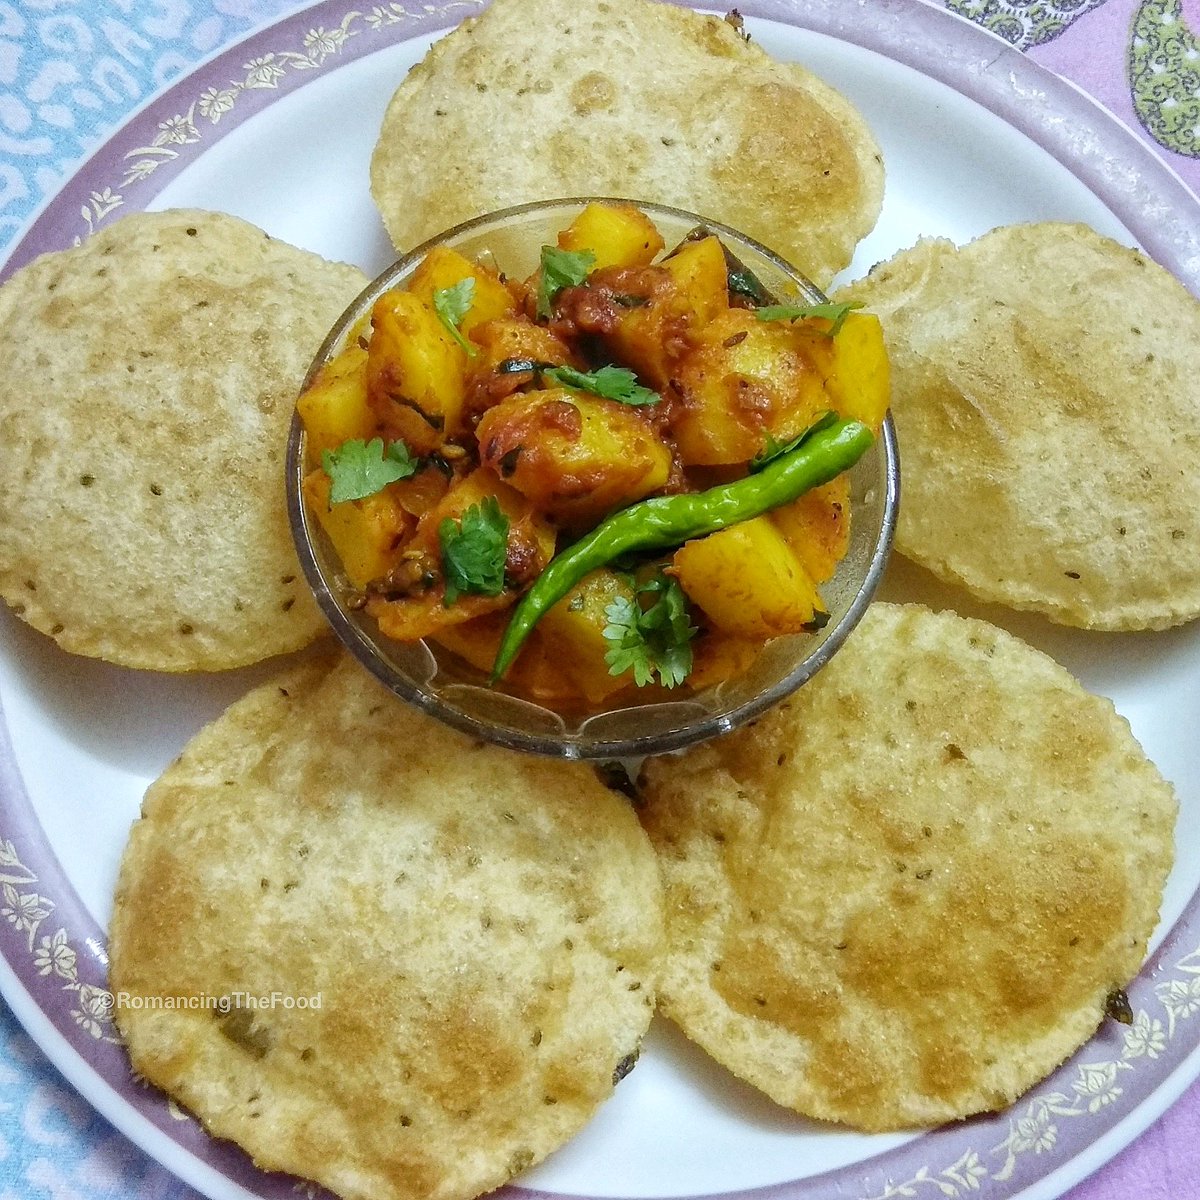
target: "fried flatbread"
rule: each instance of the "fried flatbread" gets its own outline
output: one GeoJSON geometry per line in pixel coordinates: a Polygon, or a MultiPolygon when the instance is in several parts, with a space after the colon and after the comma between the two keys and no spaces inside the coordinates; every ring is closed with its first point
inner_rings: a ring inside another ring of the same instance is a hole
{"type": "Polygon", "coordinates": [[[1200,615],[1200,304],[1164,268],[1081,225],[1046,223],[998,229],[959,250],[946,240],[926,240],[877,268],[838,297],[862,299],[883,321],[892,363],[893,405],[905,477],[896,547],[946,581],[964,586],[981,599],[1036,611],[1060,623],[1101,630],[1163,628],[1200,615]]]}
{"type": "Polygon", "coordinates": [[[862,116],[844,97],[797,64],[776,62],[722,19],[650,0],[585,0],[565,6],[552,0],[500,0],[439,42],[403,82],[389,105],[371,164],[371,189],[393,243],[403,252],[450,225],[508,205],[571,195],[610,195],[674,205],[728,223],[767,244],[821,284],[849,263],[857,242],[876,224],[882,200],[883,169],[880,151],[862,116]]]}
{"type": "Polygon", "coordinates": [[[645,767],[643,821],[657,849],[665,878],[668,947],[661,985],[662,1009],[715,1058],[782,1104],[809,1115],[874,1131],[925,1126],[1006,1105],[1057,1066],[1095,1031],[1111,992],[1125,985],[1142,963],[1173,854],[1174,797],[1109,701],[1093,697],[1051,659],[991,625],[914,606],[875,604],[832,662],[796,695],[745,730],[645,767]]]}
{"type": "Polygon", "coordinates": [[[585,767],[517,754],[470,741],[399,702],[354,661],[344,658],[301,668],[250,694],[194,739],[177,762],[149,790],[122,864],[110,936],[115,1015],[136,1070],[191,1108],[213,1134],[238,1141],[262,1167],[309,1176],[350,1200],[455,1200],[490,1190],[544,1156],[580,1128],[631,1064],[653,1012],[655,966],[661,950],[661,894],[654,857],[628,803],[585,767]],[[122,993],[153,1003],[152,997],[227,997],[232,1010],[136,1007],[122,993]],[[278,994],[274,1008],[240,999],[278,994]]]}
{"type": "Polygon", "coordinates": [[[366,281],[359,271],[269,238],[252,225],[222,214],[183,210],[130,216],[104,227],[77,248],[42,256],[0,288],[0,593],[20,616],[70,651],[133,667],[178,671],[230,668],[303,646],[322,629],[321,617],[301,574],[289,530],[282,478],[287,432],[296,392],[326,331],[366,281]]]}

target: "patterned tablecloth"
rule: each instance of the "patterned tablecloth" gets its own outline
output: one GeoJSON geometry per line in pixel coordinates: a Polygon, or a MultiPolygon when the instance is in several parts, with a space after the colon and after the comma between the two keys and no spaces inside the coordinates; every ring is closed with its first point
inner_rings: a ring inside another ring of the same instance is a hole
{"type": "MultiPolygon", "coordinates": [[[[161,86],[218,50],[301,5],[289,0],[0,0],[0,260],[29,219],[85,157],[161,86]]],[[[1094,96],[1149,143],[1196,192],[1200,187],[1200,0],[944,0],[945,7],[993,31],[1094,96]]],[[[156,1200],[196,1195],[141,1153],[72,1091],[0,1003],[0,1200],[45,1196],[60,1200],[117,1200],[134,1194],[156,1200]]],[[[1096,1175],[1069,1193],[1069,1200],[1189,1200],[1200,1195],[1200,1086],[1194,1086],[1160,1121],[1096,1175]]]]}

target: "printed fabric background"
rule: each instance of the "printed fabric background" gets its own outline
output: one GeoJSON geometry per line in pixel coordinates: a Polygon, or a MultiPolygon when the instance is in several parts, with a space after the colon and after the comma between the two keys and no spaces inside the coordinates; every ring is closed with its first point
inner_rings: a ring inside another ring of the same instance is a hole
{"type": "MultiPolygon", "coordinates": [[[[305,7],[287,0],[0,0],[0,259],[63,180],[130,115],[172,79],[281,15],[305,7]]],[[[1194,191],[1200,191],[1200,0],[944,0],[944,7],[992,32],[1078,85],[1145,138],[1194,191]]],[[[197,1195],[147,1158],[78,1097],[0,1003],[0,1200],[111,1200],[136,1195],[154,1200],[191,1198],[197,1195]]],[[[1200,1087],[1193,1087],[1157,1124],[1096,1175],[1069,1193],[1069,1200],[1187,1200],[1200,1196],[1200,1087]]]]}

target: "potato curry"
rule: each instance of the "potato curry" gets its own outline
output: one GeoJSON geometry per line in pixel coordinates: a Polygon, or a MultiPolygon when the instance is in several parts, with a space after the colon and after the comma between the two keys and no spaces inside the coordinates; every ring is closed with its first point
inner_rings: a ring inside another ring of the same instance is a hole
{"type": "Polygon", "coordinates": [[[443,245],[431,250],[402,287],[383,294],[348,345],[320,371],[296,404],[306,433],[305,499],[340,560],[353,608],[364,609],[393,640],[431,639],[517,694],[556,708],[582,710],[627,701],[641,688],[705,687],[743,672],[769,639],[819,628],[825,617],[819,590],[847,551],[851,513],[847,469],[879,430],[889,399],[888,364],[878,320],[844,305],[780,306],[707,230],[700,229],[669,252],[651,220],[633,205],[591,203],[541,253],[540,266],[529,279],[512,279],[443,245]]]}

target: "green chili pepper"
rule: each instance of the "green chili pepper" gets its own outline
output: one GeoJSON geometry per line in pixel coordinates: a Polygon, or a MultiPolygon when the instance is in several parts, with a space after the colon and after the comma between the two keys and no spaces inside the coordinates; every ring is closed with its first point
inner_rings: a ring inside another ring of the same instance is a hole
{"type": "Polygon", "coordinates": [[[539,619],[584,576],[622,556],[674,547],[774,509],[825,483],[855,464],[875,440],[869,428],[860,422],[844,419],[818,426],[798,446],[772,461],[756,474],[703,492],[650,498],[615,513],[553,559],[518,603],[502,638],[491,673],[492,683],[502,678],[539,619]]]}

